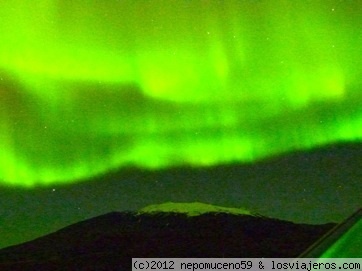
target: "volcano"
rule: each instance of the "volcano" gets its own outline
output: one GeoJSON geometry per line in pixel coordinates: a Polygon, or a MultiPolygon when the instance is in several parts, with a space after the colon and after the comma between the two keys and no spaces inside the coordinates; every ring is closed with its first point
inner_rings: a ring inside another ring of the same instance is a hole
{"type": "Polygon", "coordinates": [[[148,206],[136,212],[112,212],[70,225],[55,232],[29,242],[0,250],[0,270],[130,270],[132,258],[146,257],[173,258],[261,258],[293,258],[299,255],[323,235],[336,225],[332,223],[318,225],[298,224],[286,221],[265,217],[248,211],[244,209],[222,207],[198,202],[190,203],[175,203],[169,202],[163,204],[148,206]]]}

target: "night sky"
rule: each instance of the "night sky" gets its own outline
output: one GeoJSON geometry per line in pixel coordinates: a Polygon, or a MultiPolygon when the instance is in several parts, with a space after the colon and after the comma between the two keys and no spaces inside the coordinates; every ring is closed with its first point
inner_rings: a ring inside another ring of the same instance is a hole
{"type": "Polygon", "coordinates": [[[362,19],[362,4],[358,0],[270,1],[255,0],[227,1],[140,1],[39,0],[35,1],[7,0],[0,5],[0,247],[28,240],[86,218],[112,211],[135,210],[150,204],[168,201],[197,201],[261,211],[277,217],[308,223],[322,223],[342,219],[341,214],[345,209],[347,217],[361,195],[360,171],[345,181],[335,172],[335,178],[304,179],[274,178],[272,183],[266,183],[257,178],[237,178],[225,168],[225,177],[202,171],[228,165],[251,165],[283,154],[312,149],[341,142],[358,144],[362,138],[362,19]],[[304,191],[292,199],[283,196],[293,191],[304,191]],[[269,188],[276,194],[268,195],[269,188]]]}

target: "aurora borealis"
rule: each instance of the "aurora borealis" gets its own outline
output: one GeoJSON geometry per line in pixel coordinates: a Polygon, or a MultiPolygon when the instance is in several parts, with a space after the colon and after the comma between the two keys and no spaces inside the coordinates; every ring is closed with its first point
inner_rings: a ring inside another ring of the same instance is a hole
{"type": "Polygon", "coordinates": [[[9,0],[0,2],[0,248],[32,239],[82,220],[112,211],[138,210],[148,205],[170,202],[199,202],[218,206],[256,211],[262,215],[304,223],[339,222],[360,206],[361,188],[362,91],[361,53],[362,49],[362,6],[359,0],[280,0],[196,1],[172,0],[102,1],[80,0],[69,1],[55,0],[9,0]],[[332,147],[326,151],[318,149],[326,146],[332,147]]]}
{"type": "Polygon", "coordinates": [[[27,1],[14,0],[1,3],[0,10],[0,98],[0,179],[2,184],[29,187],[59,183],[69,183],[128,165],[158,169],[177,165],[208,166],[233,162],[250,162],[264,157],[298,149],[303,149],[332,142],[360,140],[362,136],[361,87],[362,74],[360,69],[362,44],[361,6],[358,1],[294,1],[137,1],[116,1],[98,2],[79,0],[68,3],[53,0],[27,1]]]}

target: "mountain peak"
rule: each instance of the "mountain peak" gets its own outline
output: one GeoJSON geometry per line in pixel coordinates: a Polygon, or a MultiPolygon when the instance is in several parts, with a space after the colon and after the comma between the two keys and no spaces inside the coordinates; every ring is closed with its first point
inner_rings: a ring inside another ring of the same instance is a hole
{"type": "Polygon", "coordinates": [[[239,215],[251,215],[251,212],[245,209],[241,208],[235,208],[218,206],[199,202],[167,202],[165,203],[149,205],[139,210],[137,214],[152,213],[183,213],[188,215],[186,216],[197,216],[206,213],[225,213],[239,215]]]}

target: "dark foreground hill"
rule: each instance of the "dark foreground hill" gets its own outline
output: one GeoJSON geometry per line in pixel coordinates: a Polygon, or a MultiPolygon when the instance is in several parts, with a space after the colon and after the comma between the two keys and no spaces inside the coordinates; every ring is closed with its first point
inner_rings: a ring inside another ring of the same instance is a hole
{"type": "Polygon", "coordinates": [[[197,216],[190,216],[180,213],[146,213],[140,214],[130,213],[110,213],[71,225],[56,232],[29,242],[0,250],[0,270],[4,271],[25,270],[131,270],[130,266],[132,257],[227,257],[231,258],[262,257],[296,257],[325,233],[332,228],[335,224],[316,225],[296,224],[289,222],[257,216],[220,213],[208,213],[197,216]]]}

